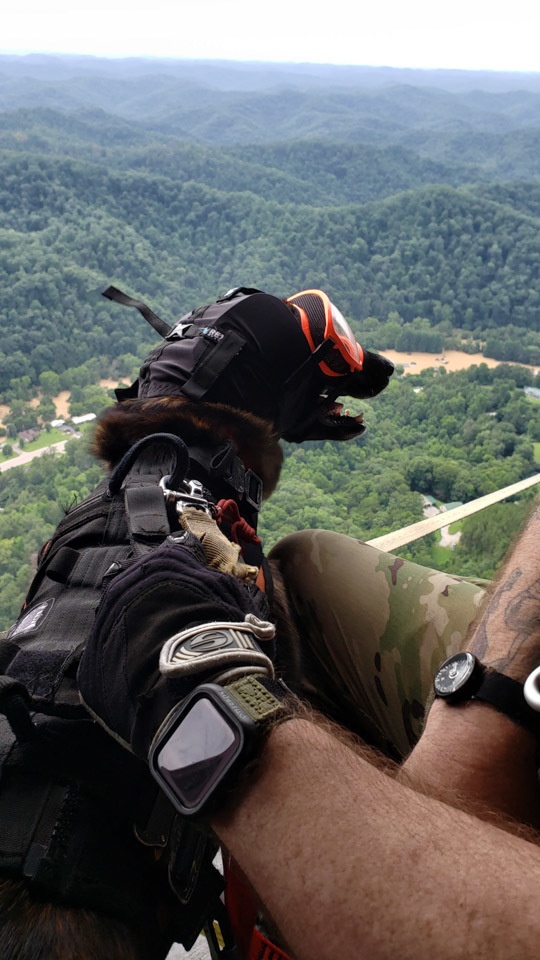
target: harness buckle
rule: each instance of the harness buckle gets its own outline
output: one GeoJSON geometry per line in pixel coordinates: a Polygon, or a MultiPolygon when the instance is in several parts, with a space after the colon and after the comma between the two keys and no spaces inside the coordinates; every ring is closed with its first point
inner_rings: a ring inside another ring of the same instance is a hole
{"type": "Polygon", "coordinates": [[[259,511],[262,503],[263,486],[262,481],[259,476],[250,469],[247,469],[245,473],[244,484],[245,482],[244,495],[246,502],[256,510],[259,511]]]}
{"type": "Polygon", "coordinates": [[[209,501],[204,495],[204,489],[202,483],[197,480],[187,480],[183,481],[185,491],[172,490],[167,485],[171,478],[168,474],[159,481],[159,485],[163,492],[166,502],[175,505],[177,515],[181,516],[187,506],[204,511],[208,516],[213,517],[213,513],[211,505],[209,501]]]}

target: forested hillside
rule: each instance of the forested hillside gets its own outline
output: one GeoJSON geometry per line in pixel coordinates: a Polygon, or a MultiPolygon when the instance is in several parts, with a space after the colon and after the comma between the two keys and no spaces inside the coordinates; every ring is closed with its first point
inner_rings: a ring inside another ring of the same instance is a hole
{"type": "MultiPolygon", "coordinates": [[[[309,286],[322,286],[339,305],[364,343],[373,348],[439,352],[452,347],[507,361],[540,366],[540,80],[538,76],[319,67],[0,57],[0,401],[8,405],[9,439],[26,426],[52,419],[54,390],[72,390],[72,414],[98,410],[107,397],[95,384],[103,376],[129,379],[156,337],[138,315],[102,299],[99,292],[112,283],[143,299],[169,321],[236,284],[252,285],[280,295],[309,286]]],[[[374,536],[422,516],[422,492],[444,500],[467,499],[535,472],[540,440],[539,404],[524,398],[523,386],[537,385],[533,372],[476,367],[467,373],[397,379],[365,412],[370,428],[364,444],[289,446],[281,490],[264,509],[263,528],[269,543],[297,526],[329,526],[360,537],[374,536]]],[[[83,495],[94,479],[80,444],[65,459],[3,474],[0,480],[2,554],[0,584],[4,621],[12,615],[29,569],[29,558],[58,515],[55,503],[83,495]]],[[[521,514],[513,505],[502,505],[480,531],[471,520],[455,552],[435,559],[468,572],[492,573],[521,514]]],[[[433,539],[413,548],[412,555],[433,560],[433,539]]]]}
{"type": "Polygon", "coordinates": [[[29,376],[33,384],[48,368],[58,372],[99,355],[110,362],[122,354],[143,351],[149,336],[134,317],[100,301],[99,291],[111,281],[148,300],[170,319],[240,282],[281,294],[306,285],[322,285],[340,304],[360,333],[371,332],[374,317],[380,326],[373,345],[393,346],[397,331],[407,348],[454,346],[467,339],[498,359],[540,362],[539,223],[540,197],[540,88],[532,75],[520,91],[515,76],[493,78],[455,74],[433,74],[433,87],[421,76],[392,71],[236,68],[232,65],[139,64],[71,58],[0,58],[0,280],[3,294],[0,392],[7,390],[10,377],[29,376]]]}
{"type": "MultiPolygon", "coordinates": [[[[185,182],[139,172],[124,173],[84,161],[6,152],[0,158],[0,239],[4,252],[0,266],[5,330],[1,343],[0,390],[5,390],[11,376],[29,375],[34,383],[42,371],[81,363],[96,355],[111,358],[140,347],[149,334],[134,316],[100,301],[99,291],[111,281],[147,300],[170,319],[240,283],[262,287],[279,295],[318,284],[334,297],[359,331],[369,316],[385,322],[393,312],[407,325],[422,317],[439,336],[513,341],[509,352],[495,357],[540,363],[540,289],[538,271],[540,256],[539,183],[515,186],[516,210],[508,194],[500,200],[477,192],[476,188],[426,187],[365,205],[322,207],[281,203],[248,191],[222,191],[192,180],[185,182]]],[[[390,346],[385,336],[379,346],[390,346]]]]}

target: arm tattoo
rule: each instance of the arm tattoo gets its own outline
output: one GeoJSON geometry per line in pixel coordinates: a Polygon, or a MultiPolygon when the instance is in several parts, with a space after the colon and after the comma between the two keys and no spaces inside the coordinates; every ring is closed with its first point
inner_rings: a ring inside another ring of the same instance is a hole
{"type": "Polygon", "coordinates": [[[490,602],[472,641],[471,650],[479,659],[486,660],[497,669],[503,671],[518,658],[523,661],[524,670],[532,669],[540,664],[540,582],[538,578],[532,580],[521,567],[516,567],[496,591],[490,602]],[[500,627],[504,628],[504,646],[501,650],[500,627]],[[522,578],[526,581],[520,591],[519,585],[522,578]]]}

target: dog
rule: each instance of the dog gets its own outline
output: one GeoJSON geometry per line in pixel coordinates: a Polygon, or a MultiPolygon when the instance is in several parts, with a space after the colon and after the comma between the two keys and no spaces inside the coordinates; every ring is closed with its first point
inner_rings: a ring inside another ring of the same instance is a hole
{"type": "MultiPolygon", "coordinates": [[[[352,440],[364,432],[363,414],[344,411],[340,395],[360,399],[375,396],[387,386],[394,366],[384,357],[360,346],[343,315],[323,291],[310,289],[282,299],[252,288],[234,288],[213,304],[197,308],[169,328],[148,307],[110,287],[105,296],[136,308],[167,337],[148,355],[133,386],[117,390],[118,404],[102,413],[94,435],[93,453],[110,470],[136,441],[159,431],[180,436],[190,450],[219,451],[228,441],[245,467],[261,479],[261,500],[269,499],[278,485],[283,459],[280,439],[300,443],[312,440],[352,440]]],[[[273,614],[288,642],[283,645],[287,677],[306,676],[307,664],[302,665],[301,643],[289,611],[287,592],[276,561],[266,566],[266,582],[272,596],[273,614]]],[[[204,483],[215,499],[231,491],[240,511],[256,530],[257,512],[246,507],[243,490],[227,491],[217,476],[211,476],[195,455],[191,462],[192,476],[204,483]]]]}
{"type": "MultiPolygon", "coordinates": [[[[252,288],[235,288],[213,303],[197,308],[169,327],[144,305],[109,287],[108,297],[138,308],[163,337],[143,363],[134,385],[116,390],[117,402],[99,416],[91,450],[114,478],[128,461],[135,500],[144,498],[144,477],[158,474],[168,495],[171,476],[175,477],[179,447],[186,451],[183,485],[192,501],[204,502],[229,539],[237,540],[241,569],[253,570],[281,643],[276,656],[288,680],[306,686],[301,639],[289,610],[286,586],[277,563],[267,562],[256,533],[259,506],[277,487],[283,460],[280,439],[295,442],[324,439],[349,440],[364,433],[363,415],[346,412],[338,397],[371,398],[385,388],[394,369],[387,359],[360,347],[344,317],[322,290],[306,290],[283,299],[252,288]],[[132,450],[141,450],[132,464],[132,450]]],[[[59,880],[52,881],[50,847],[45,870],[29,871],[29,855],[24,853],[19,868],[32,897],[33,882],[40,897],[69,904],[107,911],[107,902],[96,890],[101,872],[110,871],[108,896],[119,890],[119,915],[126,906],[121,887],[147,868],[129,836],[130,819],[117,809],[124,767],[113,751],[118,747],[77,712],[74,681],[85,637],[79,636],[59,638],[45,667],[40,629],[50,623],[59,607],[52,596],[43,600],[36,587],[48,581],[63,582],[76,561],[91,565],[94,514],[107,500],[112,484],[105,481],[97,495],[82,506],[89,533],[63,543],[65,524],[56,533],[54,560],[49,566],[46,550],[24,613],[8,635],[10,684],[19,697],[21,681],[28,681],[41,695],[40,710],[48,711],[43,692],[59,668],[68,684],[66,700],[20,755],[16,768],[14,804],[24,801],[30,756],[32,777],[39,779],[50,760],[43,760],[42,744],[59,766],[45,784],[47,790],[65,789],[57,823],[49,812],[54,866],[57,835],[65,836],[59,880]],[[80,840],[90,817],[95,816],[95,849],[101,850],[106,866],[93,853],[93,834],[86,832],[78,886],[70,882],[69,843],[80,840]],[[129,867],[117,874],[115,823],[130,855],[129,867]],[[95,778],[116,782],[117,794],[106,798],[96,797],[95,778]],[[61,767],[67,743],[72,744],[75,775],[61,767]],[[82,777],[87,789],[79,806],[75,800],[82,777]],[[88,752],[80,751],[79,735],[88,739],[88,752]],[[108,814],[100,819],[99,805],[103,798],[108,814]],[[97,757],[102,758],[99,775],[93,763],[97,757]]],[[[136,912],[158,885],[154,879],[134,896],[129,921],[137,924],[136,912]]],[[[143,524],[162,515],[162,490],[155,483],[153,507],[142,509],[143,524]]],[[[114,544],[117,515],[111,515],[98,542],[114,544]]],[[[126,761],[126,781],[135,794],[140,770],[126,761]]],[[[58,912],[54,928],[74,938],[65,914],[58,912]]],[[[65,518],[71,535],[78,534],[76,509],[65,518]]],[[[200,929],[200,917],[195,913],[184,942],[200,929]]],[[[9,876],[19,876],[8,857],[2,860],[0,849],[0,874],[9,861],[9,876]]],[[[97,952],[104,960],[117,955],[101,946],[97,952]]],[[[12,714],[22,736],[30,730],[12,714]]],[[[44,816],[44,798],[32,823],[44,816]]],[[[35,905],[29,904],[23,913],[27,923],[35,905]]],[[[142,933],[157,937],[155,925],[142,933]]],[[[161,932],[165,951],[169,934],[161,932]]],[[[155,918],[163,906],[156,904],[155,918]]]]}

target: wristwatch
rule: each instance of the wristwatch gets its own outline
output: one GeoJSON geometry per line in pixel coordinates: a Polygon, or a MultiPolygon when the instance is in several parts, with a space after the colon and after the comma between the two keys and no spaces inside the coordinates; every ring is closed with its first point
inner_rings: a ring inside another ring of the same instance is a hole
{"type": "Polygon", "coordinates": [[[540,713],[530,707],[525,698],[523,684],[491,668],[487,668],[472,653],[465,652],[454,655],[444,661],[438,669],[434,678],[434,695],[450,704],[458,704],[473,700],[477,700],[489,704],[518,724],[527,728],[540,739],[540,713]]]}
{"type": "Polygon", "coordinates": [[[172,709],[155,735],[149,751],[149,770],[178,812],[187,817],[205,818],[215,809],[238,780],[242,771],[257,755],[265,736],[273,725],[293,715],[295,698],[282,681],[275,679],[272,661],[259,646],[272,639],[275,631],[274,625],[249,613],[242,622],[219,621],[189,627],[168,639],[161,650],[160,671],[167,680],[195,681],[194,689],[172,709]]]}
{"type": "Polygon", "coordinates": [[[213,683],[201,684],[171,712],[158,732],[150,748],[149,763],[151,773],[178,812],[187,817],[207,817],[219,804],[230,789],[235,786],[243,769],[254,759],[269,728],[277,722],[292,715],[291,703],[292,695],[283,683],[263,676],[247,675],[224,686],[213,683]]]}

